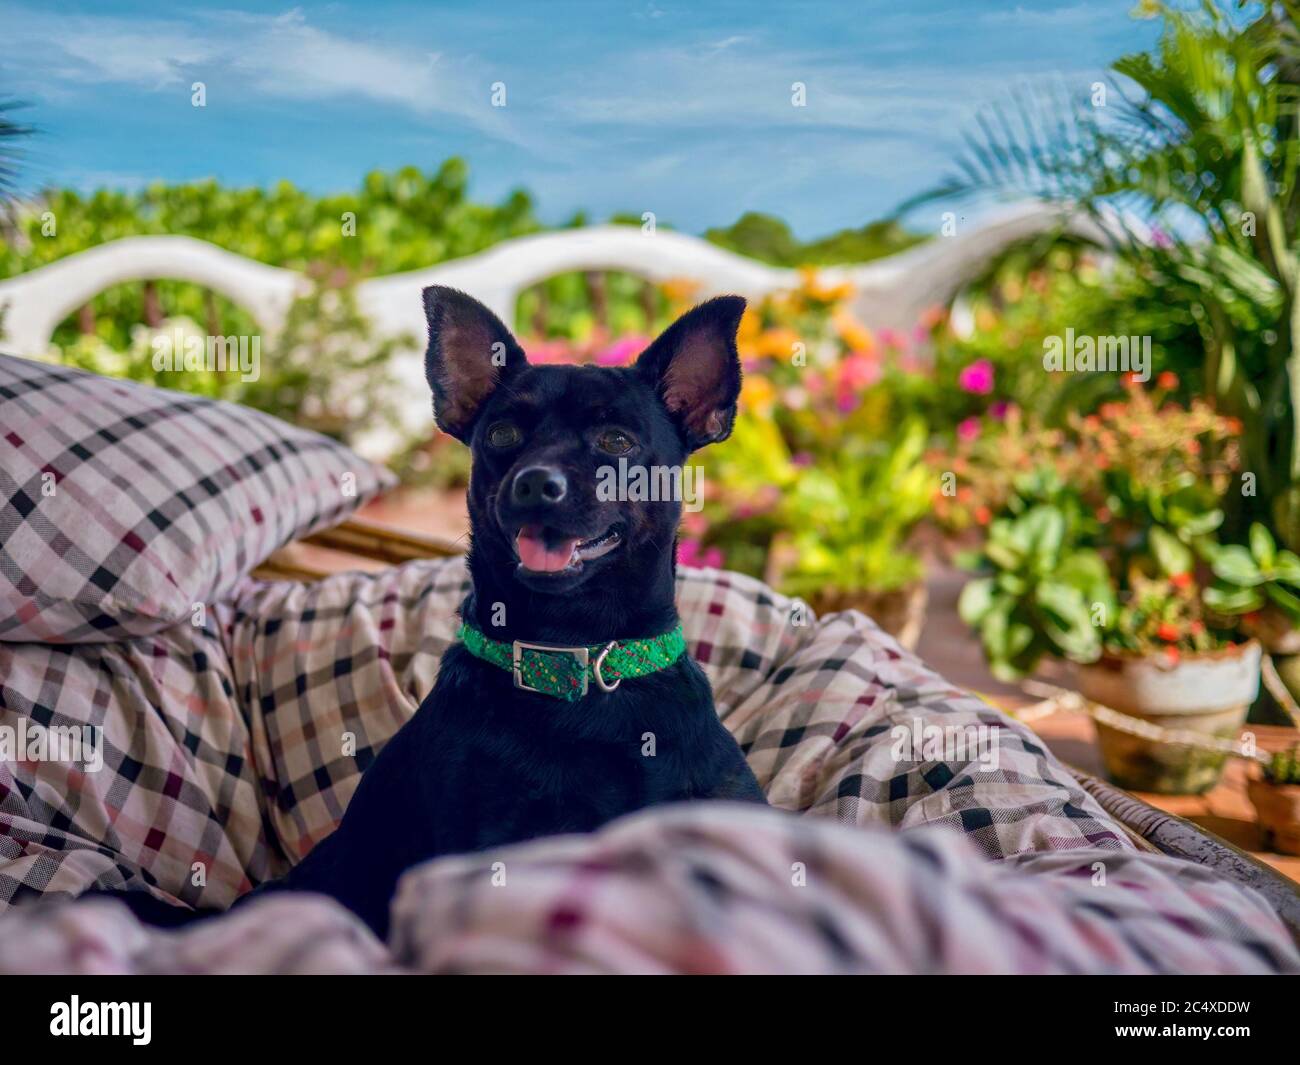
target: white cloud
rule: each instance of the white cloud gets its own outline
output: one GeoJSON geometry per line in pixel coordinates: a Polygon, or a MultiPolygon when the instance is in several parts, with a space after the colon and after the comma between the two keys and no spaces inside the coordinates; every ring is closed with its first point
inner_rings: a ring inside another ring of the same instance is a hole
{"type": "Polygon", "coordinates": [[[405,46],[396,47],[332,34],[311,24],[300,8],[273,16],[235,12],[205,14],[189,20],[178,18],[144,20],[102,16],[54,16],[19,6],[0,4],[0,22],[6,29],[0,44],[0,66],[20,77],[31,55],[46,55],[40,83],[42,90],[50,77],[84,85],[115,84],[160,91],[184,87],[197,80],[211,84],[224,77],[231,93],[292,100],[360,98],[404,109],[423,117],[452,116],[502,140],[523,144],[532,142],[516,129],[505,112],[490,105],[490,78],[469,57],[453,58],[405,46]]]}

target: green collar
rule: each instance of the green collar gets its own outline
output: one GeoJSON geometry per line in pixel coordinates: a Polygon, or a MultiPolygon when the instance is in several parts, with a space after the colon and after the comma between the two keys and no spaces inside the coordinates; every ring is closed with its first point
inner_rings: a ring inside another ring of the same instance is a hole
{"type": "Polygon", "coordinates": [[[642,677],[663,669],[677,661],[687,649],[681,623],[668,632],[653,637],[609,642],[592,646],[576,646],[493,640],[466,622],[458,634],[471,654],[514,674],[515,687],[572,702],[586,696],[591,680],[604,692],[613,691],[625,679],[642,677]]]}

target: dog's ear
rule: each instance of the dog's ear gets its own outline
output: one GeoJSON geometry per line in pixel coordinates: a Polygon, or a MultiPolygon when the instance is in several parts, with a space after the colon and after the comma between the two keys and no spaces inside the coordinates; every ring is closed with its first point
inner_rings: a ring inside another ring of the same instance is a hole
{"type": "Polygon", "coordinates": [[[736,333],[747,302],[740,296],[718,296],[690,310],[663,332],[639,357],[635,369],[652,385],[680,428],[690,451],[730,436],[734,421],[741,383],[741,367],[736,345],[736,333]]]}
{"type": "Polygon", "coordinates": [[[431,286],[423,290],[423,301],[428,327],[428,346],[425,359],[425,374],[433,394],[435,421],[442,430],[463,441],[468,440],[477,416],[487,398],[500,383],[528,365],[523,350],[506,327],[489,308],[465,293],[445,286],[431,286]]]}

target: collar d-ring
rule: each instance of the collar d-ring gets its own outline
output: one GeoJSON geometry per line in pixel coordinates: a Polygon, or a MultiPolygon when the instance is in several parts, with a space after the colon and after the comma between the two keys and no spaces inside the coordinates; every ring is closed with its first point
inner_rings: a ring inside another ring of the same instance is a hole
{"type": "Polygon", "coordinates": [[[610,641],[599,653],[591,666],[593,678],[598,688],[604,692],[612,692],[621,684],[622,678],[617,679],[611,684],[605,681],[601,671],[603,663],[610,652],[616,645],[617,641],[610,641]]]}

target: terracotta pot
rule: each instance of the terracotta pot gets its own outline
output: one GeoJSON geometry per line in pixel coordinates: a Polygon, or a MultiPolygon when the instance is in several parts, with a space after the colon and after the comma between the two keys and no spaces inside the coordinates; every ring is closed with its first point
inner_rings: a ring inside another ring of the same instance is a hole
{"type": "Polygon", "coordinates": [[[843,610],[856,609],[870,617],[883,629],[898,640],[905,649],[915,650],[923,628],[928,598],[927,586],[922,580],[887,592],[857,591],[830,589],[805,597],[808,604],[818,616],[843,610]]]}
{"type": "Polygon", "coordinates": [[[1273,784],[1262,778],[1252,777],[1248,782],[1248,795],[1257,812],[1258,822],[1265,846],[1284,854],[1300,855],[1300,785],[1283,785],[1273,784]]]}
{"type": "MultiPolygon", "coordinates": [[[[1172,665],[1162,656],[1104,656],[1098,663],[1077,667],[1077,686],[1084,698],[1130,716],[1151,722],[1163,728],[1185,730],[1219,738],[1236,739],[1259,688],[1261,648],[1254,640],[1215,652],[1183,657],[1172,665]]],[[[1123,732],[1097,721],[1098,739],[1109,779],[1124,789],[1169,794],[1200,794],[1217,784],[1228,754],[1151,740],[1123,732]]]]}

